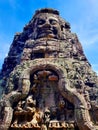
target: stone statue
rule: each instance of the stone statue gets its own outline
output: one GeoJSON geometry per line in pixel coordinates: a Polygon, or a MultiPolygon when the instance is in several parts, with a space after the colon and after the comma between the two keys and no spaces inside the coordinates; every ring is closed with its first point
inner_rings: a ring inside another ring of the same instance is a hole
{"type": "Polygon", "coordinates": [[[43,16],[39,16],[39,18],[35,21],[34,34],[35,32],[34,36],[35,34],[35,39],[40,38],[46,37],[55,38],[57,39],[61,37],[61,33],[60,35],[61,31],[61,30],[58,19],[54,16],[56,15],[52,16],[45,15],[43,18],[43,16]],[[37,28],[36,26],[37,24],[37,28]]]}
{"type": "Polygon", "coordinates": [[[36,10],[35,14],[28,24],[23,28],[23,32],[16,34],[7,57],[5,59],[1,72],[0,76],[2,80],[2,84],[1,85],[4,89],[4,93],[0,102],[0,130],[31,129],[48,130],[52,129],[54,130],[58,129],[89,130],[97,130],[98,128],[98,82],[98,78],[96,74],[92,69],[90,64],[87,59],[84,53],[81,45],[76,34],[72,33],[70,28],[70,24],[59,16],[59,12],[57,10],[45,8],[46,9],[36,10]]]}

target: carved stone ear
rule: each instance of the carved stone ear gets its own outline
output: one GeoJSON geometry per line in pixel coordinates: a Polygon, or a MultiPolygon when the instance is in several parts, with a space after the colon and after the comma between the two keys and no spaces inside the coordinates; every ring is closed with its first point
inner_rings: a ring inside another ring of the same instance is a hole
{"type": "Polygon", "coordinates": [[[67,23],[65,23],[65,27],[66,29],[70,29],[70,25],[67,21],[67,23]]]}
{"type": "Polygon", "coordinates": [[[61,25],[61,31],[63,31],[64,25],[61,25]]]}

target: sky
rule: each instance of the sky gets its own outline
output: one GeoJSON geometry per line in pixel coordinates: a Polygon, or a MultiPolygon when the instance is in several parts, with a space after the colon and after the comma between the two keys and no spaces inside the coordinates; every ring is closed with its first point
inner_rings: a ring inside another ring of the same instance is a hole
{"type": "Polygon", "coordinates": [[[72,33],[76,33],[83,48],[85,54],[92,67],[92,68],[98,75],[98,0],[53,0],[0,0],[0,70],[2,67],[2,65],[4,61],[4,59],[7,55],[11,44],[13,40],[14,36],[17,32],[21,32],[23,31],[23,27],[28,23],[33,16],[36,10],[43,8],[52,8],[56,9],[60,12],[60,16],[64,19],[70,23],[71,27],[71,31],[72,33]]]}

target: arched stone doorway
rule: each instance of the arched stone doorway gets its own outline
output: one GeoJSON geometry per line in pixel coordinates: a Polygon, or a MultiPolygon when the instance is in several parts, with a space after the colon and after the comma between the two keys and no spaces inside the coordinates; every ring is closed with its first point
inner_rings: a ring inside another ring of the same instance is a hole
{"type": "Polygon", "coordinates": [[[15,111],[14,112],[13,120],[10,128],[14,129],[15,127],[15,123],[14,125],[15,120],[21,119],[20,122],[21,122],[19,128],[28,128],[36,129],[34,128],[42,129],[42,124],[45,124],[46,119],[48,119],[48,126],[43,126],[47,128],[46,129],[51,128],[60,129],[72,127],[72,129],[78,129],[77,126],[79,126],[79,129],[83,130],[85,129],[89,130],[93,129],[91,127],[88,110],[84,108],[86,108],[86,103],[84,97],[78,93],[77,93],[76,89],[70,87],[70,83],[67,77],[66,69],[57,63],[58,61],[51,62],[48,60],[47,62],[47,60],[43,62],[43,60],[37,60],[29,62],[28,62],[20,66],[20,68],[24,68],[20,74],[19,83],[22,90],[22,95],[24,95],[24,90],[25,92],[23,85],[28,90],[27,94],[28,95],[19,102],[18,103],[16,107],[17,109],[18,107],[20,111],[22,107],[23,112],[19,112],[15,111]],[[65,110],[63,110],[70,106],[72,106],[71,111],[72,114],[68,114],[68,110],[65,110]],[[53,109],[52,104],[57,109],[53,109]],[[28,64],[28,67],[25,67],[25,64],[28,64]],[[27,110],[28,110],[32,111],[31,112],[27,112],[27,110]],[[83,125],[84,122],[86,122],[86,125],[83,125]],[[34,117],[38,119],[36,121],[34,117]],[[22,119],[20,118],[21,116],[22,114],[22,119]],[[62,124],[62,120],[63,122],[65,124],[62,124]],[[33,123],[32,125],[31,123],[32,121],[33,123]],[[26,111],[23,110],[25,109],[26,109],[26,111]],[[52,101],[49,100],[52,99],[52,101]],[[64,108],[64,109],[61,108],[65,107],[64,108]],[[48,117],[46,117],[47,114],[48,117]],[[36,125],[34,125],[35,122],[36,125]],[[55,126],[52,125],[55,124],[55,126]],[[50,96],[51,98],[48,97],[50,96]],[[67,104],[69,105],[64,105],[67,104]],[[67,115],[66,112],[66,111],[67,111],[67,115]],[[66,121],[67,118],[67,123],[66,121]],[[56,122],[53,121],[55,120],[56,122]]]}
{"type": "MultiPolygon", "coordinates": [[[[75,107],[74,104],[67,100],[62,94],[59,89],[60,89],[59,86],[60,80],[62,80],[64,78],[63,73],[60,73],[61,70],[52,65],[42,66],[37,66],[33,68],[35,69],[30,70],[30,74],[29,78],[30,84],[30,88],[29,92],[27,96],[24,100],[18,102],[17,106],[16,104],[16,109],[14,112],[13,120],[12,122],[11,129],[13,129],[14,130],[17,125],[17,130],[18,128],[23,129],[43,129],[41,130],[45,129],[43,127],[48,130],[56,129],[71,129],[71,128],[75,130],[76,128],[74,112],[75,107]],[[39,116],[35,119],[34,115],[39,116]]],[[[25,81],[25,77],[23,77],[23,78],[25,81]]]]}

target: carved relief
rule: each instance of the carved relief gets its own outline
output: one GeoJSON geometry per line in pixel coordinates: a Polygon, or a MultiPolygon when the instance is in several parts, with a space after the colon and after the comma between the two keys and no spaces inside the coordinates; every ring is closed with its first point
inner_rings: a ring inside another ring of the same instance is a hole
{"type": "Polygon", "coordinates": [[[63,130],[67,129],[80,130],[97,130],[98,124],[98,120],[97,116],[98,110],[98,78],[93,70],[92,72],[91,66],[88,61],[84,54],[80,43],[76,35],[70,32],[70,24],[61,18],[58,11],[51,9],[41,9],[36,12],[34,16],[28,24],[24,27],[23,32],[15,35],[12,45],[7,58],[5,60],[2,71],[2,85],[4,89],[4,93],[0,102],[0,130],[5,130],[12,129],[10,130],[21,129],[29,129],[50,130],[54,130],[59,129],[63,130]]]}
{"type": "Polygon", "coordinates": [[[64,98],[60,92],[59,93],[58,86],[59,77],[54,70],[38,70],[31,74],[30,82],[31,80],[30,94],[25,100],[19,101],[15,108],[14,107],[14,112],[13,121],[11,125],[11,128],[40,128],[44,130],[44,129],[55,128],[68,128],[73,127],[74,129],[74,105],[69,102],[66,100],[64,98]],[[73,122],[72,125],[70,124],[65,125],[67,121],[69,121],[73,122]]]}

